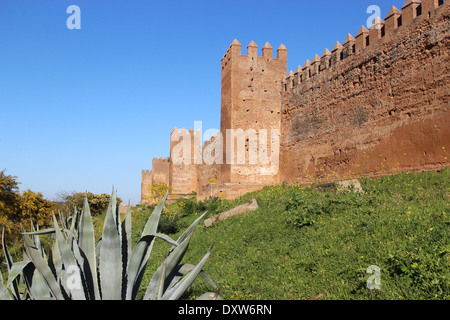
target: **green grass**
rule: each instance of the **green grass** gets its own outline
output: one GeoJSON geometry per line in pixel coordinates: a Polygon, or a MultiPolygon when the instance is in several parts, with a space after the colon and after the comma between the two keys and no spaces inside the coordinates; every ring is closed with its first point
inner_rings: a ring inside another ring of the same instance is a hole
{"type": "MultiPolygon", "coordinates": [[[[446,169],[441,172],[407,173],[362,182],[365,194],[340,193],[296,186],[273,186],[244,196],[234,201],[225,201],[214,199],[208,203],[188,204],[191,210],[212,208],[215,213],[256,198],[261,209],[222,222],[209,228],[199,225],[193,236],[190,247],[183,261],[196,264],[211,245],[215,244],[212,254],[205,268],[221,289],[221,296],[225,299],[437,299],[449,299],[449,268],[450,264],[449,219],[450,170],[446,169]],[[381,267],[381,290],[368,290],[366,283],[370,275],[365,272],[371,264],[381,267]]],[[[168,206],[168,214],[178,214],[180,231],[170,236],[176,239],[201,212],[189,214],[183,211],[184,205],[175,204],[168,206]]],[[[159,240],[154,248],[144,280],[148,283],[153,272],[159,265],[170,246],[159,240]]],[[[193,299],[210,289],[203,279],[197,278],[185,299],[193,299]]],[[[142,211],[134,214],[133,226],[141,230],[149,212],[142,211]]]]}
{"type": "MultiPolygon", "coordinates": [[[[260,209],[227,220],[206,229],[201,223],[195,231],[183,262],[197,264],[211,245],[215,244],[205,269],[221,290],[220,295],[227,300],[241,300],[362,299],[427,299],[449,300],[450,256],[449,233],[450,167],[439,172],[403,173],[377,179],[361,181],[365,193],[336,193],[332,189],[308,188],[284,185],[267,187],[260,191],[251,193],[233,201],[212,198],[202,203],[184,199],[168,206],[163,215],[165,230],[179,230],[170,237],[177,239],[195,219],[208,209],[208,217],[256,198],[260,209]],[[381,290],[368,290],[366,282],[370,275],[365,272],[371,264],[381,268],[381,290]]],[[[146,287],[157,267],[161,264],[171,245],[157,238],[141,287],[146,287]]],[[[134,245],[138,239],[153,208],[139,207],[133,209],[132,221],[134,245]]],[[[211,289],[200,276],[194,283],[183,298],[194,299],[211,289]]],[[[95,216],[98,238],[101,234],[101,225],[105,215],[95,216]]],[[[145,293],[143,289],[138,295],[141,299],[145,293]]]]}

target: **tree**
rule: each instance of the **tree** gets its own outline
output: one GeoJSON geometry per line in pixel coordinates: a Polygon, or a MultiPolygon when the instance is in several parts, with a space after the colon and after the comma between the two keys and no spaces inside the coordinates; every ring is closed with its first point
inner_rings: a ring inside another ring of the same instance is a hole
{"type": "Polygon", "coordinates": [[[156,185],[152,185],[148,187],[149,195],[145,196],[145,200],[155,203],[160,202],[163,197],[166,193],[168,189],[170,194],[173,190],[173,187],[168,185],[164,183],[161,183],[156,185]]]}
{"type": "Polygon", "coordinates": [[[21,183],[17,181],[17,176],[7,175],[5,174],[5,170],[0,171],[0,226],[5,228],[6,232],[10,234],[16,229],[10,220],[10,217],[14,216],[15,212],[18,210],[20,203],[20,198],[19,189],[18,185],[21,183]]]}
{"type": "Polygon", "coordinates": [[[212,197],[213,190],[214,186],[218,184],[217,180],[215,178],[211,178],[209,179],[210,191],[210,196],[212,197]]]}
{"type": "Polygon", "coordinates": [[[5,229],[8,240],[14,239],[18,240],[21,236],[22,227],[26,230],[30,230],[32,222],[35,227],[46,228],[51,225],[53,213],[57,214],[59,208],[58,204],[44,198],[42,193],[37,193],[30,190],[20,193],[18,185],[21,183],[17,181],[17,176],[6,175],[4,170],[0,172],[0,229],[5,229]]]}
{"type": "MultiPolygon", "coordinates": [[[[100,194],[100,195],[89,192],[84,193],[78,192],[74,192],[70,193],[66,192],[60,192],[59,195],[63,203],[63,206],[71,212],[73,212],[74,207],[76,207],[78,211],[82,209],[85,197],[87,195],[88,200],[90,207],[91,212],[93,215],[101,213],[108,208],[109,203],[111,199],[111,195],[104,193],[100,194]]],[[[122,203],[122,200],[117,196],[117,204],[122,203]]]]}
{"type": "Polygon", "coordinates": [[[44,198],[42,193],[38,192],[37,193],[30,190],[28,190],[22,193],[19,209],[14,217],[16,223],[22,223],[25,229],[29,229],[32,222],[36,228],[37,225],[40,229],[48,227],[52,225],[52,218],[53,214],[57,215],[59,210],[59,205],[56,203],[51,201],[44,198]]]}

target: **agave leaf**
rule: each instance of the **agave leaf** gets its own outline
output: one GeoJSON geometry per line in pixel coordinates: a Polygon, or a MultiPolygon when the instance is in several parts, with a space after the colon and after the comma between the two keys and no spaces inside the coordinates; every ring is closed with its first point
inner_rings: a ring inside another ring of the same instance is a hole
{"type": "MultiPolygon", "coordinates": [[[[75,209],[72,216],[68,212],[67,215],[67,223],[70,222],[71,222],[70,230],[75,234],[79,233],[78,232],[79,226],[80,212],[75,208],[75,209]]],[[[85,196],[85,201],[84,206],[87,200],[87,196],[85,196]]],[[[84,212],[80,213],[83,214],[83,213],[84,212]]],[[[84,210],[84,207],[83,208],[84,210]]]]}
{"type": "MultiPolygon", "coordinates": [[[[173,271],[182,259],[188,248],[191,236],[189,236],[180,244],[176,247],[171,249],[169,252],[165,268],[166,268],[166,275],[171,275],[173,271]]],[[[158,284],[162,281],[161,276],[162,278],[162,264],[156,271],[153,275],[152,279],[151,279],[144,296],[144,300],[153,300],[157,298],[157,292],[158,284]]]]}
{"type": "Polygon", "coordinates": [[[213,244],[208,251],[202,259],[194,268],[191,272],[190,272],[170,290],[166,291],[162,298],[163,299],[172,300],[176,300],[180,298],[185,291],[186,291],[196,278],[209,258],[211,251],[214,245],[213,244]]]}
{"type": "MultiPolygon", "coordinates": [[[[178,264],[181,260],[182,257],[177,259],[173,259],[170,267],[176,266],[170,272],[166,272],[165,284],[164,291],[170,290],[183,276],[194,269],[196,265],[190,264],[178,264]]],[[[161,281],[161,265],[153,276],[147,289],[144,299],[145,300],[147,299],[152,300],[156,298],[155,292],[156,288],[155,283],[157,281],[161,281]]],[[[217,290],[217,287],[208,273],[203,270],[201,270],[199,274],[213,289],[217,290]]],[[[178,253],[174,250],[169,256],[175,257],[178,253]]],[[[166,262],[166,270],[168,268],[166,262]]]]}
{"type": "MultiPolygon", "coordinates": [[[[63,229],[67,229],[66,220],[66,219],[63,212],[59,211],[59,216],[62,228],[63,229]]],[[[74,215],[76,211],[76,208],[74,208],[74,215]]],[[[69,214],[68,212],[67,214],[69,214]]]]}
{"type": "Polygon", "coordinates": [[[0,271],[0,300],[12,300],[12,298],[6,287],[4,286],[3,281],[2,275],[0,271]]]}
{"type": "Polygon", "coordinates": [[[29,260],[25,261],[19,261],[13,264],[11,269],[9,270],[8,274],[8,278],[7,287],[11,286],[12,283],[17,280],[18,277],[21,276],[23,270],[28,264],[32,264],[33,263],[29,260]]]}
{"type": "Polygon", "coordinates": [[[205,293],[196,299],[197,300],[218,300],[214,297],[216,297],[216,293],[212,292],[207,292],[209,293],[205,293]]]}
{"type": "MultiPolygon", "coordinates": [[[[137,247],[138,248],[142,248],[145,246],[152,246],[155,238],[159,238],[164,240],[173,245],[174,246],[178,246],[179,244],[168,236],[163,234],[158,233],[156,234],[147,235],[141,238],[136,246],[135,251],[137,247]]],[[[143,262],[144,266],[141,270],[141,272],[138,276],[137,280],[137,284],[140,284],[140,282],[142,278],[143,273],[145,270],[145,265],[147,262],[148,258],[148,254],[150,253],[151,249],[150,249],[146,252],[148,253],[144,258],[143,262]]],[[[137,292],[137,289],[139,289],[139,285],[136,285],[130,299],[134,299],[137,292]]],[[[125,299],[127,299],[127,296],[125,296],[125,299]]]]}
{"type": "Polygon", "coordinates": [[[55,230],[52,228],[48,228],[46,229],[40,230],[29,232],[22,232],[22,234],[27,235],[43,235],[55,233],[55,230]]]}
{"type": "MultiPolygon", "coordinates": [[[[195,220],[177,241],[179,246],[171,248],[168,257],[166,276],[170,276],[171,280],[169,281],[170,283],[173,277],[173,272],[172,272],[181,261],[184,255],[188,248],[191,237],[198,223],[202,220],[206,213],[205,213],[195,220]]],[[[161,265],[154,274],[148,286],[145,294],[144,299],[148,299],[152,300],[156,299],[156,291],[157,285],[161,280],[161,265]]]]}
{"type": "MultiPolygon", "coordinates": [[[[5,228],[3,228],[2,233],[2,244],[7,265],[8,273],[12,272],[10,271],[13,265],[13,260],[6,245],[5,236],[4,231],[5,233],[5,228]]],[[[18,287],[18,281],[14,280],[12,284],[11,291],[15,300],[21,300],[21,296],[18,287]]]]}
{"type": "Polygon", "coordinates": [[[115,212],[111,203],[107,210],[104,225],[102,237],[99,266],[100,276],[100,282],[102,298],[104,300],[120,300],[122,293],[122,254],[121,241],[114,216],[115,212]]]}
{"type": "Polygon", "coordinates": [[[200,271],[200,276],[202,276],[202,277],[210,286],[216,290],[218,289],[214,282],[207,272],[203,270],[200,271]]]}
{"type": "Polygon", "coordinates": [[[108,207],[108,209],[111,209],[113,216],[114,221],[117,229],[119,230],[119,214],[117,206],[117,196],[113,186],[112,194],[108,207]]]}
{"type": "Polygon", "coordinates": [[[34,299],[31,288],[33,280],[33,275],[36,270],[37,270],[33,264],[34,263],[30,263],[23,268],[20,279],[21,279],[21,283],[23,283],[25,287],[25,289],[22,295],[22,300],[34,299]]]}
{"type": "Polygon", "coordinates": [[[53,242],[52,248],[50,249],[50,253],[48,261],[48,264],[61,289],[64,299],[70,299],[66,292],[71,292],[67,286],[67,282],[63,280],[64,275],[63,264],[59,247],[57,239],[56,238],[53,242]]]}
{"type": "Polygon", "coordinates": [[[150,254],[154,243],[154,236],[150,236],[156,233],[160,217],[168,192],[166,192],[165,196],[155,208],[152,214],[148,219],[143,231],[141,238],[136,245],[131,255],[127,271],[127,275],[128,283],[127,281],[126,300],[134,300],[136,296],[150,254]]]}
{"type": "Polygon", "coordinates": [[[93,288],[94,295],[96,300],[100,300],[100,294],[98,285],[97,274],[97,266],[95,248],[95,232],[93,224],[89,205],[87,195],[85,196],[84,205],[82,211],[79,225],[78,240],[79,248],[84,254],[87,260],[87,262],[90,268],[90,272],[93,284],[93,288]]]}
{"type": "Polygon", "coordinates": [[[82,283],[83,289],[84,290],[86,299],[94,300],[95,299],[100,299],[100,294],[96,295],[94,287],[94,282],[97,278],[96,273],[94,277],[91,272],[91,268],[88,261],[86,256],[83,251],[81,251],[75,239],[73,239],[73,244],[72,246],[74,255],[79,267],[80,265],[82,283]]]}
{"type": "Polygon", "coordinates": [[[178,243],[180,243],[183,241],[193,233],[195,229],[198,224],[204,217],[207,213],[207,211],[204,213],[191,224],[188,228],[177,240],[178,243]]]}
{"type": "Polygon", "coordinates": [[[160,281],[158,289],[157,296],[156,298],[159,299],[161,298],[164,292],[164,282],[166,270],[166,266],[167,254],[162,264],[162,269],[161,274],[160,281]]]}
{"type": "Polygon", "coordinates": [[[216,291],[218,292],[209,292],[202,295],[198,298],[196,299],[199,300],[221,300],[223,299],[219,296],[219,292],[220,290],[216,291]]]}
{"type": "Polygon", "coordinates": [[[132,249],[131,238],[132,231],[131,226],[132,221],[130,204],[127,209],[127,212],[121,224],[121,230],[122,252],[122,299],[126,298],[127,269],[129,262],[132,249]]]}
{"type": "Polygon", "coordinates": [[[153,236],[153,237],[161,239],[171,244],[175,247],[179,245],[179,243],[171,238],[170,236],[160,233],[155,233],[148,236],[153,236]]]}
{"type": "MultiPolygon", "coordinates": [[[[41,254],[46,261],[47,259],[47,258],[40,239],[40,235],[34,235],[33,238],[37,248],[41,251],[41,254]]],[[[33,225],[32,223],[32,231],[39,231],[39,227],[38,224],[36,230],[33,225]]]]}
{"type": "Polygon", "coordinates": [[[146,224],[142,233],[141,237],[143,237],[150,234],[155,234],[157,231],[161,213],[168,195],[168,190],[166,193],[154,210],[152,214],[149,218],[146,224]]]}
{"type": "MultiPolygon", "coordinates": [[[[172,288],[179,280],[181,278],[186,274],[194,269],[195,265],[191,264],[184,264],[177,266],[177,267],[171,275],[166,281],[168,284],[166,290],[168,290],[172,288]]],[[[201,270],[199,274],[213,289],[218,290],[218,289],[214,282],[207,272],[203,270],[201,270]]]]}
{"type": "Polygon", "coordinates": [[[52,247],[50,252],[51,264],[48,265],[52,268],[53,268],[52,272],[57,279],[61,279],[62,261],[57,239],[53,243],[52,247]]]}
{"type": "Polygon", "coordinates": [[[151,252],[155,237],[154,235],[146,235],[148,236],[142,237],[136,245],[131,255],[127,271],[127,281],[126,300],[134,300],[140,285],[145,268],[147,264],[148,259],[151,252]]]}
{"type": "Polygon", "coordinates": [[[53,214],[53,221],[54,227],[56,234],[56,239],[58,242],[59,249],[64,267],[65,271],[70,273],[70,278],[71,279],[67,278],[66,284],[69,284],[68,280],[72,284],[67,286],[74,300],[85,300],[86,298],[85,294],[81,287],[82,281],[81,275],[81,271],[78,265],[74,255],[69,245],[65,240],[61,232],[58,227],[58,223],[55,216],[53,214]]]}
{"type": "Polygon", "coordinates": [[[123,255],[127,260],[128,261],[130,257],[131,251],[131,246],[132,224],[131,209],[129,205],[125,216],[121,224],[121,232],[123,248],[123,255]]]}
{"type": "Polygon", "coordinates": [[[178,264],[172,272],[166,279],[166,284],[165,291],[169,290],[186,274],[191,271],[192,271],[195,266],[196,265],[188,264],[178,264]]]}
{"type": "Polygon", "coordinates": [[[38,249],[34,245],[33,241],[26,235],[24,235],[24,244],[25,248],[28,258],[32,261],[34,265],[39,271],[48,285],[51,292],[53,296],[58,300],[63,300],[64,298],[60,288],[50,268],[47,263],[41,255],[38,249]]]}
{"type": "Polygon", "coordinates": [[[33,297],[35,299],[43,299],[50,298],[51,294],[45,281],[40,273],[37,269],[34,269],[34,271],[32,279],[32,284],[30,288],[30,293],[33,297]]]}

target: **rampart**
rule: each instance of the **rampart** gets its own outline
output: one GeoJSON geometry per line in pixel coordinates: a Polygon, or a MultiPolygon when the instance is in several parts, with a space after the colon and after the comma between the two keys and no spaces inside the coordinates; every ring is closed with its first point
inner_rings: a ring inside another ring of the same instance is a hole
{"type": "Polygon", "coordinates": [[[152,163],[152,170],[142,170],[141,187],[141,202],[145,200],[145,199],[149,194],[148,186],[155,185],[163,183],[169,186],[169,182],[170,158],[158,158],[154,157],[152,163]]]}
{"type": "Polygon", "coordinates": [[[262,49],[262,56],[258,56],[258,46],[252,41],[247,47],[247,55],[242,54],[240,43],[235,39],[221,61],[222,74],[221,97],[221,135],[226,138],[227,130],[279,130],[279,145],[272,145],[265,151],[270,155],[279,148],[279,168],[271,174],[261,174],[270,170],[269,165],[249,164],[251,150],[262,148],[250,136],[244,139],[245,163],[239,163],[235,157],[237,149],[226,140],[222,141],[222,164],[205,162],[203,156],[210,153],[216,137],[202,145],[201,132],[174,129],[170,136],[170,163],[154,162],[152,171],[142,171],[142,189],[158,181],[168,181],[175,193],[183,195],[195,191],[198,198],[221,195],[231,198],[259,189],[264,186],[284,182],[307,182],[312,179],[339,180],[353,174],[370,173],[375,176],[388,173],[389,169],[404,171],[413,169],[422,170],[435,170],[450,165],[445,152],[450,147],[449,82],[450,9],[447,2],[440,0],[407,0],[400,10],[392,6],[384,20],[377,18],[369,29],[362,26],[355,35],[348,34],[342,44],[338,41],[331,50],[325,49],[322,55],[316,55],[294,71],[287,72],[287,48],[280,45],[275,58],[269,42],[262,49]],[[189,147],[182,148],[185,141],[190,141],[189,147]],[[234,159],[228,164],[227,157],[234,159]]]}
{"type": "MultiPolygon", "coordinates": [[[[280,130],[281,98],[282,81],[287,71],[287,48],[281,44],[273,58],[273,47],[267,42],[262,49],[262,55],[258,56],[258,46],[252,40],[247,47],[247,55],[242,54],[241,44],[235,39],[221,61],[222,74],[221,101],[221,133],[226,138],[226,130],[242,130],[246,132],[250,130],[280,130]]],[[[260,139],[247,136],[245,140],[245,164],[240,164],[236,157],[237,153],[237,141],[229,139],[223,145],[224,164],[221,168],[221,182],[235,184],[243,186],[248,185],[269,185],[279,181],[278,171],[269,175],[260,174],[262,170],[267,169],[271,164],[261,165],[259,160],[257,165],[251,165],[249,159],[249,153],[260,146],[251,143],[260,139]],[[226,164],[225,157],[233,152],[232,164],[226,164]]],[[[271,153],[270,145],[267,152],[271,153]]]]}
{"type": "Polygon", "coordinates": [[[188,194],[196,191],[197,187],[197,173],[196,162],[199,161],[195,152],[197,144],[201,145],[201,140],[199,134],[194,134],[193,128],[188,131],[185,129],[179,130],[175,127],[170,136],[170,160],[169,182],[173,189],[173,194],[188,194]]]}
{"type": "Polygon", "coordinates": [[[326,50],[321,57],[317,55],[294,72],[290,72],[283,82],[283,103],[281,123],[281,180],[294,181],[327,176],[331,179],[344,178],[350,173],[372,173],[376,176],[385,173],[388,167],[403,171],[414,169],[439,169],[447,163],[442,147],[448,146],[450,139],[449,84],[449,5],[432,0],[415,1],[407,0],[401,11],[392,6],[384,21],[377,18],[369,31],[362,26],[355,37],[348,34],[342,46],[338,41],[332,51],[326,50]]]}

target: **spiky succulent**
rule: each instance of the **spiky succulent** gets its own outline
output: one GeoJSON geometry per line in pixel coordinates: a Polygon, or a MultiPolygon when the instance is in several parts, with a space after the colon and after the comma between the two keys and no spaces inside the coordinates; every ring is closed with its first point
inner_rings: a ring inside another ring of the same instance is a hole
{"type": "MultiPolygon", "coordinates": [[[[217,291],[215,284],[206,272],[202,270],[210,254],[212,246],[197,265],[185,264],[180,263],[187,249],[194,230],[205,214],[201,216],[175,241],[168,236],[156,232],[167,193],[149,217],[139,240],[133,249],[131,245],[131,211],[129,207],[123,220],[121,221],[114,190],[105,218],[101,239],[95,244],[94,226],[86,197],[81,214],[75,209],[74,214],[65,216],[59,213],[61,226],[53,215],[53,228],[39,231],[33,227],[31,232],[23,232],[25,252],[23,261],[13,262],[5,243],[3,230],[2,240],[8,271],[8,279],[5,287],[0,272],[0,299],[52,299],[135,300],[137,295],[155,239],[159,238],[170,243],[172,247],[163,262],[154,274],[145,292],[144,299],[154,300],[161,299],[179,299],[199,274],[217,291]],[[54,241],[47,257],[40,240],[42,234],[53,234],[54,241]],[[18,290],[23,286],[25,290],[18,290]]],[[[218,294],[210,293],[201,296],[217,300],[218,294]]]]}

